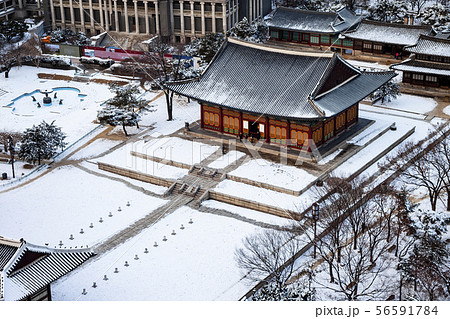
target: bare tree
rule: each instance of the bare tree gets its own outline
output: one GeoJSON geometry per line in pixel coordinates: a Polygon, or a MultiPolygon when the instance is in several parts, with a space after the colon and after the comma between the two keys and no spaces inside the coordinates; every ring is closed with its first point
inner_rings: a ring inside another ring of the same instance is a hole
{"type": "Polygon", "coordinates": [[[270,229],[247,237],[243,240],[243,248],[240,248],[235,251],[235,257],[237,264],[245,273],[246,278],[252,281],[269,283],[273,282],[280,291],[291,277],[294,271],[294,263],[288,263],[286,267],[283,266],[300,250],[300,243],[292,233],[287,231],[282,231],[270,229]]]}

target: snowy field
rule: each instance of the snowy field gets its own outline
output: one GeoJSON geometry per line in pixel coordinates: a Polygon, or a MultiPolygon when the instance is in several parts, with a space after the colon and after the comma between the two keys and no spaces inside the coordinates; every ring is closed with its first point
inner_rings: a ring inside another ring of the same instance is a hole
{"type": "Polygon", "coordinates": [[[273,215],[237,206],[224,203],[219,201],[213,200],[206,200],[201,203],[201,205],[209,208],[218,209],[222,209],[238,215],[244,218],[272,225],[281,226],[289,226],[296,222],[291,219],[280,217],[273,215]]]}
{"type": "Polygon", "coordinates": [[[136,156],[132,156],[130,152],[135,149],[132,143],[129,143],[102,157],[96,159],[97,161],[128,169],[130,169],[147,174],[169,179],[176,179],[181,178],[188,173],[188,169],[180,168],[156,162],[151,160],[147,160],[136,156]]]}
{"type": "Polygon", "coordinates": [[[195,141],[186,140],[176,137],[163,137],[161,138],[153,139],[149,141],[142,140],[137,142],[132,145],[133,151],[143,154],[190,165],[199,163],[207,158],[219,149],[219,146],[213,146],[195,141]]]}
{"type": "Polygon", "coordinates": [[[376,106],[381,106],[390,108],[398,110],[412,112],[420,114],[425,114],[433,110],[437,106],[437,102],[434,99],[418,96],[406,94],[402,94],[390,102],[381,103],[381,99],[374,104],[376,106]]]}
{"type": "Polygon", "coordinates": [[[165,203],[166,201],[157,198],[153,198],[127,187],[124,184],[89,174],[76,168],[68,167],[57,169],[31,183],[20,188],[0,195],[0,200],[2,204],[0,230],[1,235],[8,238],[23,238],[32,243],[40,245],[48,243],[50,247],[57,246],[61,239],[65,247],[86,245],[90,246],[103,240],[148,214],[165,203]],[[69,241],[71,233],[75,239],[69,241]],[[85,234],[79,234],[82,227],[85,234]],[[118,213],[118,207],[121,207],[122,211],[118,213]],[[103,224],[98,221],[103,218],[103,224]],[[113,216],[108,217],[110,211],[113,216]],[[130,201],[130,206],[125,205],[130,201]],[[88,227],[93,223],[93,228],[88,227]]]}
{"type": "Polygon", "coordinates": [[[253,225],[230,218],[200,213],[188,207],[182,207],[170,215],[115,249],[84,265],[56,282],[52,287],[52,300],[157,300],[237,300],[251,288],[248,282],[241,280],[242,275],[234,260],[234,252],[244,237],[261,229],[253,225]],[[87,290],[87,295],[81,294],[83,288],[87,290]],[[93,281],[97,283],[97,288],[92,288],[93,281]],[[174,229],[177,235],[170,235],[174,229]],[[105,274],[109,280],[103,280],[105,274]],[[150,252],[144,253],[145,247],[150,252]],[[125,267],[125,260],[130,266],[125,267]],[[156,241],[159,247],[153,246],[156,241]],[[180,229],[182,223],[185,229],[180,229]],[[167,241],[162,240],[165,235],[167,241]],[[118,273],[113,272],[118,268],[118,273]],[[189,224],[191,217],[193,222],[189,224]]]}
{"type": "Polygon", "coordinates": [[[71,160],[90,159],[96,157],[114,147],[118,145],[121,141],[105,139],[98,139],[93,142],[85,147],[82,148],[72,155],[71,155],[69,159],[71,160]]]}
{"type": "Polygon", "coordinates": [[[254,186],[226,179],[219,184],[212,190],[220,193],[227,194],[236,197],[254,201],[264,204],[291,210],[295,212],[300,211],[308,205],[312,203],[312,199],[306,201],[301,197],[278,192],[254,186]]]}
{"type": "Polygon", "coordinates": [[[275,163],[261,159],[257,159],[255,160],[250,160],[228,174],[231,175],[252,180],[259,182],[293,190],[298,191],[304,188],[317,178],[302,169],[277,163],[275,163]]]}
{"type": "Polygon", "coordinates": [[[246,155],[245,153],[237,151],[232,150],[217,159],[209,164],[208,167],[210,167],[216,169],[223,169],[228,166],[234,163],[241,158],[246,155]]]}
{"type": "Polygon", "coordinates": [[[443,110],[443,111],[446,115],[450,115],[450,105],[446,106],[443,110]]]}
{"type": "Polygon", "coordinates": [[[113,95],[109,90],[107,85],[69,81],[39,79],[37,73],[43,73],[73,76],[75,70],[60,70],[22,66],[11,70],[9,78],[0,77],[0,87],[8,93],[0,96],[0,116],[2,120],[0,124],[0,131],[22,132],[27,128],[39,124],[44,120],[48,122],[55,121],[55,125],[61,127],[63,132],[67,134],[66,141],[70,144],[97,126],[93,122],[96,118],[100,104],[113,95]],[[44,94],[38,92],[30,95],[26,95],[17,100],[11,106],[5,107],[24,94],[32,93],[38,90],[49,90],[62,87],[67,89],[59,90],[48,95],[54,100],[54,93],[58,93],[56,100],[51,106],[44,106],[42,101],[44,94]],[[37,108],[37,102],[41,103],[41,108],[37,108]],[[37,101],[33,102],[31,95],[35,97],[37,101]],[[62,106],[58,103],[62,99],[62,106]]]}
{"type": "MultiPolygon", "coordinates": [[[[152,111],[145,114],[142,118],[140,125],[145,126],[152,126],[155,136],[162,135],[167,135],[173,133],[178,130],[184,128],[185,122],[191,123],[200,119],[200,107],[198,103],[192,100],[189,104],[186,98],[175,96],[173,100],[173,121],[167,121],[168,116],[167,113],[167,106],[165,97],[162,93],[149,105],[153,105],[152,111]]],[[[147,92],[142,96],[144,99],[151,100],[155,98],[153,92],[147,92]]]]}

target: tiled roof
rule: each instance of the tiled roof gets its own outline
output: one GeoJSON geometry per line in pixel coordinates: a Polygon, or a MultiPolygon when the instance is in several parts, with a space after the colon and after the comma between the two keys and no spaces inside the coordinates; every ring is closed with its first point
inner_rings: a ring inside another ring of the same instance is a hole
{"type": "Polygon", "coordinates": [[[16,241],[10,240],[0,236],[0,271],[4,269],[5,266],[10,260],[14,255],[19,248],[21,244],[21,242],[20,241],[16,241]]]}
{"type": "Polygon", "coordinates": [[[345,33],[345,37],[349,38],[390,44],[405,45],[414,45],[422,34],[428,35],[432,30],[432,26],[413,26],[409,25],[388,23],[363,20],[355,31],[351,32],[345,33]]]}
{"type": "Polygon", "coordinates": [[[406,51],[413,53],[430,55],[446,57],[450,57],[450,39],[446,39],[440,38],[421,35],[416,45],[406,47],[406,51]]]}
{"type": "Polygon", "coordinates": [[[228,40],[200,78],[194,80],[166,83],[168,88],[182,95],[190,97],[199,101],[221,106],[231,109],[270,116],[307,120],[313,120],[330,117],[358,102],[394,76],[395,72],[386,72],[377,74],[361,72],[344,61],[339,55],[330,53],[316,53],[287,50],[230,39],[228,40]],[[339,83],[335,83],[329,76],[336,65],[348,76],[339,83]],[[334,101],[327,96],[336,96],[343,99],[334,101]],[[359,93],[354,94],[353,90],[359,93]]]}
{"type": "Polygon", "coordinates": [[[400,63],[391,65],[391,68],[395,70],[404,71],[427,74],[450,76],[450,66],[449,64],[429,62],[410,59],[404,61],[400,63]]]}
{"type": "Polygon", "coordinates": [[[95,254],[89,249],[55,249],[34,245],[22,241],[20,247],[16,247],[16,252],[11,256],[9,253],[9,259],[6,263],[2,271],[3,283],[3,290],[1,294],[4,300],[20,300],[37,292],[52,282],[68,273],[79,266],[95,254]]]}
{"type": "Polygon", "coordinates": [[[292,8],[279,7],[270,15],[266,16],[266,22],[269,27],[273,27],[281,29],[297,31],[306,31],[332,34],[344,31],[359,23],[360,19],[349,10],[344,8],[335,13],[329,12],[322,12],[301,10],[292,8]]]}

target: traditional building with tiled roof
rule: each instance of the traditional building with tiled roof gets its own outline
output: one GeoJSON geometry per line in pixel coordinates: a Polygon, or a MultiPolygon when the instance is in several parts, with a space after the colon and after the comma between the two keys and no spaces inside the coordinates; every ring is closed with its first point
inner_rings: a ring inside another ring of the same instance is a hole
{"type": "Polygon", "coordinates": [[[446,39],[421,35],[417,44],[405,48],[406,51],[412,54],[409,59],[401,63],[392,65],[391,68],[396,70],[403,71],[403,82],[421,86],[448,88],[450,87],[450,39],[446,39]]]}
{"type": "Polygon", "coordinates": [[[265,45],[249,43],[233,39],[228,39],[211,63],[200,77],[192,80],[168,83],[165,87],[177,93],[199,101],[201,105],[201,128],[242,137],[248,136],[264,140],[268,143],[285,145],[299,149],[310,146],[312,139],[317,146],[323,144],[358,121],[358,103],[363,99],[395,76],[395,72],[364,72],[350,65],[336,53],[322,53],[287,50],[265,45]]]}
{"type": "Polygon", "coordinates": [[[79,266],[94,255],[91,249],[54,249],[44,246],[39,246],[28,243],[22,239],[19,241],[7,239],[0,236],[0,300],[8,301],[27,300],[51,300],[50,284],[57,279],[65,275],[79,266]]]}
{"type": "Polygon", "coordinates": [[[426,35],[433,34],[432,26],[418,26],[371,21],[369,20],[363,20],[359,25],[355,31],[345,32],[345,38],[353,41],[353,50],[357,53],[367,53],[381,55],[400,56],[404,55],[404,47],[416,44],[421,35],[426,35]]]}
{"type": "Polygon", "coordinates": [[[343,8],[334,13],[332,12],[322,12],[302,10],[291,8],[279,7],[265,18],[267,24],[269,28],[270,39],[274,41],[280,41],[296,43],[316,47],[327,46],[332,46],[338,48],[352,48],[353,44],[351,40],[340,39],[339,34],[355,28],[362,19],[346,8],[343,8]]]}

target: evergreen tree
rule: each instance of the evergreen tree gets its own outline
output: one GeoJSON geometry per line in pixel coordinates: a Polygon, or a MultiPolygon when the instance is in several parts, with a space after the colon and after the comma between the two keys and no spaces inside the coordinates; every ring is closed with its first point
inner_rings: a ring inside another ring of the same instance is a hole
{"type": "Polygon", "coordinates": [[[201,59],[203,66],[206,66],[213,58],[223,43],[225,39],[224,35],[220,33],[208,33],[205,37],[201,38],[197,38],[187,46],[185,50],[187,54],[194,57],[198,57],[201,59]]]}
{"type": "Polygon", "coordinates": [[[106,101],[106,107],[99,111],[98,112],[97,117],[100,122],[115,126],[121,125],[126,136],[128,136],[125,126],[135,126],[139,128],[138,122],[141,120],[139,113],[148,110],[148,101],[139,98],[138,95],[140,93],[138,87],[134,86],[127,86],[123,87],[115,85],[111,85],[110,90],[115,93],[114,97],[106,101]]]}
{"type": "Polygon", "coordinates": [[[2,39],[6,42],[8,43],[12,41],[13,40],[17,40],[17,41],[24,37],[24,33],[28,31],[28,27],[23,21],[17,20],[6,20],[0,22],[0,43],[2,39]]]}
{"type": "Polygon", "coordinates": [[[381,101],[381,103],[389,102],[401,95],[399,85],[391,80],[377,90],[373,93],[372,92],[371,97],[372,101],[382,100],[381,101]]]}
{"type": "Polygon", "coordinates": [[[237,38],[245,41],[257,43],[262,43],[267,41],[268,37],[268,26],[264,23],[258,22],[252,24],[248,22],[247,18],[244,17],[241,21],[236,24],[233,28],[231,28],[228,35],[231,37],[237,38]]]}
{"type": "Polygon", "coordinates": [[[424,292],[427,299],[432,300],[439,298],[450,296],[450,271],[449,262],[450,252],[445,242],[442,237],[447,231],[447,225],[450,220],[447,214],[441,212],[427,211],[423,211],[419,210],[417,216],[413,222],[413,227],[415,231],[413,235],[417,240],[408,258],[403,261],[399,264],[399,268],[403,274],[404,280],[414,286],[414,293],[424,292]]]}
{"type": "Polygon", "coordinates": [[[375,2],[368,8],[369,18],[370,19],[377,21],[396,23],[403,23],[403,20],[407,12],[407,6],[405,0],[381,0],[375,2]]]}
{"type": "Polygon", "coordinates": [[[66,137],[59,127],[55,126],[53,122],[49,124],[44,121],[37,126],[33,125],[33,127],[28,129],[24,132],[18,156],[28,162],[35,164],[37,160],[39,166],[41,163],[41,159],[49,159],[56,154],[58,149],[63,149],[67,143],[63,141],[66,137]]]}
{"type": "Polygon", "coordinates": [[[300,285],[296,284],[280,287],[274,282],[269,282],[256,292],[251,298],[252,301],[309,301],[314,300],[315,291],[300,287],[300,285]]]}
{"type": "Polygon", "coordinates": [[[426,25],[432,25],[436,31],[446,32],[450,31],[450,10],[439,3],[437,3],[424,9],[418,16],[418,17],[422,19],[422,23],[426,25]]]}

